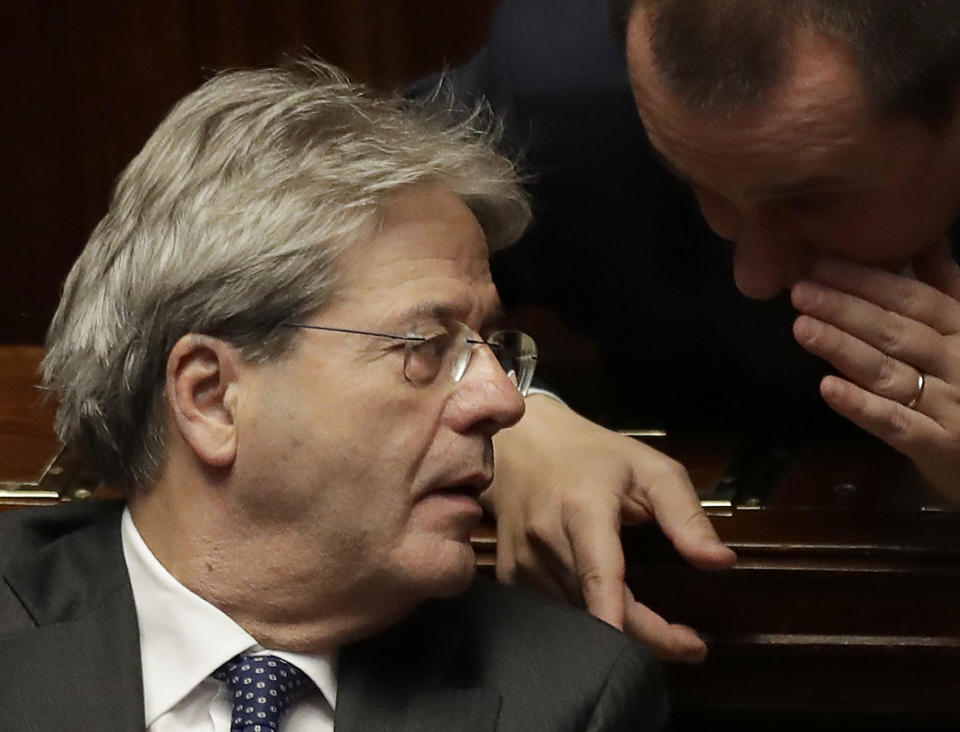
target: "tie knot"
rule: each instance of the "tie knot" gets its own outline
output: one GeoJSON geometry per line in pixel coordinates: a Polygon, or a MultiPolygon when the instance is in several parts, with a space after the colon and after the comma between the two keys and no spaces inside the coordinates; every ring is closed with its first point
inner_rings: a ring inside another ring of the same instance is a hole
{"type": "Polygon", "coordinates": [[[212,676],[218,680],[226,682],[233,705],[231,732],[265,732],[278,730],[281,718],[296,701],[315,687],[313,681],[294,665],[275,656],[266,655],[262,656],[236,656],[213,672],[212,676]]]}

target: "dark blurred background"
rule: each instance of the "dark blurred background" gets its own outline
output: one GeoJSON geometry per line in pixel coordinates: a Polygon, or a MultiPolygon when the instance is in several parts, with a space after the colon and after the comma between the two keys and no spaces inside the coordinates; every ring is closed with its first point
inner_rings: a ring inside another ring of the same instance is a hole
{"type": "Polygon", "coordinates": [[[41,344],[67,271],[106,208],[113,182],[172,104],[219,69],[277,64],[285,56],[310,52],[343,67],[357,79],[385,89],[403,85],[428,72],[461,63],[483,45],[496,0],[167,0],[161,3],[91,0],[65,0],[55,3],[7,2],[0,4],[0,26],[5,30],[0,66],[4,110],[0,119],[0,344],[41,344]]]}

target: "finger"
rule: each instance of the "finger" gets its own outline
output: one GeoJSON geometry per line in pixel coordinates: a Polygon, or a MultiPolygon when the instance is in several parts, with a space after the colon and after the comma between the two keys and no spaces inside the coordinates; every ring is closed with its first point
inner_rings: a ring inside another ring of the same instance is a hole
{"type": "Polygon", "coordinates": [[[573,556],[562,528],[559,504],[549,500],[538,505],[533,518],[521,509],[518,513],[502,511],[497,523],[497,577],[500,582],[529,585],[556,599],[582,606],[582,598],[574,569],[573,556]]]}
{"type": "Polygon", "coordinates": [[[948,240],[944,239],[935,246],[920,253],[914,260],[912,264],[914,272],[918,279],[945,293],[956,300],[960,300],[960,267],[953,258],[948,240]]]}
{"type": "Polygon", "coordinates": [[[669,623],[662,617],[634,599],[633,595],[625,585],[623,589],[626,612],[624,630],[630,636],[648,645],[661,660],[677,662],[696,663],[703,661],[707,654],[707,647],[705,643],[693,629],[685,625],[669,623]]]}
{"type": "MultiPolygon", "coordinates": [[[[571,544],[569,532],[564,525],[563,508],[556,510],[540,510],[527,519],[524,534],[517,540],[524,548],[523,557],[520,562],[522,568],[538,574],[560,589],[568,603],[580,606],[584,604],[583,594],[577,573],[575,552],[571,544]]],[[[596,501],[598,512],[601,500],[598,494],[596,501]]],[[[597,528],[596,531],[604,530],[610,532],[609,528],[597,528]]]]}
{"type": "Polygon", "coordinates": [[[498,581],[508,584],[518,583],[517,574],[517,568],[516,553],[514,545],[513,531],[507,527],[507,522],[498,520],[496,526],[497,535],[496,558],[496,574],[498,581]]]}
{"type": "Polygon", "coordinates": [[[809,278],[818,282],[875,304],[884,309],[898,313],[910,319],[925,323],[944,335],[960,330],[960,304],[956,299],[925,283],[871,267],[833,258],[825,258],[816,262],[810,270],[809,278]]]}
{"type": "Polygon", "coordinates": [[[806,316],[800,316],[794,324],[794,333],[799,343],[810,352],[829,361],[846,377],[860,387],[879,396],[906,406],[911,410],[925,414],[941,426],[956,419],[956,408],[953,392],[947,382],[930,373],[926,373],[887,355],[830,325],[806,316]],[[923,377],[922,394],[919,380],[921,373],[923,377]]]}
{"type": "Polygon", "coordinates": [[[953,434],[919,411],[919,407],[951,399],[935,393],[929,400],[926,387],[916,409],[911,409],[867,392],[852,384],[836,377],[826,377],[821,384],[821,392],[828,403],[840,413],[911,458],[921,473],[934,488],[953,500],[960,500],[960,489],[957,482],[956,439],[953,434]]]}
{"type": "Polygon", "coordinates": [[[601,506],[598,502],[565,507],[564,524],[569,543],[572,549],[576,575],[586,607],[592,614],[617,628],[623,628],[624,618],[624,603],[623,594],[625,571],[625,561],[619,532],[620,524],[618,506],[601,506]]]}
{"type": "Polygon", "coordinates": [[[811,353],[827,360],[845,376],[858,385],[874,393],[906,405],[917,395],[917,369],[877,349],[828,323],[806,316],[801,316],[795,321],[793,330],[798,343],[811,353]]]}
{"type": "MultiPolygon", "coordinates": [[[[861,299],[819,284],[805,281],[794,285],[790,297],[796,308],[807,315],[836,327],[821,329],[811,320],[798,319],[794,331],[802,345],[807,346],[800,336],[808,337],[811,347],[825,348],[829,343],[837,357],[845,360],[849,368],[857,369],[857,363],[849,363],[853,354],[843,351],[857,348],[859,356],[869,353],[858,348],[854,342],[867,344],[888,357],[915,366],[922,371],[949,379],[957,367],[950,362],[944,363],[943,335],[931,327],[861,299]],[[854,338],[840,338],[836,329],[854,338]]],[[[830,355],[808,348],[847,373],[830,355]]],[[[872,357],[869,367],[878,367],[877,358],[872,357]]],[[[897,376],[891,371],[885,372],[885,376],[897,376]]],[[[857,381],[862,385],[872,388],[868,383],[857,381]]]]}
{"type": "MultiPolygon", "coordinates": [[[[829,406],[864,429],[903,453],[915,459],[919,456],[925,454],[942,438],[943,430],[936,421],[916,409],[911,409],[898,402],[876,395],[846,380],[833,376],[827,376],[822,380],[820,388],[823,397],[829,406]]],[[[927,399],[926,390],[922,401],[927,399]]]]}
{"type": "Polygon", "coordinates": [[[565,586],[556,579],[557,575],[553,569],[545,567],[541,564],[537,555],[526,546],[522,538],[518,540],[515,532],[512,527],[501,526],[498,522],[496,574],[498,581],[507,584],[520,584],[529,586],[548,596],[558,600],[578,605],[583,604],[578,591],[571,594],[565,586]]]}
{"type": "Polygon", "coordinates": [[[518,563],[515,571],[516,583],[533,589],[560,602],[582,608],[585,604],[578,590],[571,589],[569,585],[557,580],[564,575],[555,574],[545,566],[537,564],[533,559],[518,563]]]}
{"type": "Polygon", "coordinates": [[[686,470],[676,461],[664,461],[661,455],[661,469],[651,476],[636,475],[634,487],[623,497],[626,503],[625,514],[645,514],[653,517],[679,553],[688,561],[700,568],[722,568],[731,566],[736,560],[736,554],[721,542],[716,532],[703,510],[686,470]]]}

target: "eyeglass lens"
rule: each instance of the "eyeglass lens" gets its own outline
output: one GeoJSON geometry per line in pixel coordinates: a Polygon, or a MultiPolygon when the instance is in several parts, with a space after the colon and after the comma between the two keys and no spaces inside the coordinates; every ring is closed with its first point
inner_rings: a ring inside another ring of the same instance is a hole
{"type": "MultiPolygon", "coordinates": [[[[405,349],[404,375],[412,384],[423,385],[430,383],[445,371],[450,374],[454,384],[461,380],[471,359],[474,348],[484,343],[466,324],[456,323],[436,335],[421,341],[408,341],[405,349]]],[[[536,344],[531,337],[519,331],[500,331],[491,335],[486,341],[496,356],[501,366],[522,394],[526,394],[532,380],[537,356],[536,344]]]]}
{"type": "Polygon", "coordinates": [[[513,330],[495,332],[487,339],[504,370],[525,397],[533,379],[537,356],[537,351],[535,342],[530,336],[522,332],[513,330]]]}

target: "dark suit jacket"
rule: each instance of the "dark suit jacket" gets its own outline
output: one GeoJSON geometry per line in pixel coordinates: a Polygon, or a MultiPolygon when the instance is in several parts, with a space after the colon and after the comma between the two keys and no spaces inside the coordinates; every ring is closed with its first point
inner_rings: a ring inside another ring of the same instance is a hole
{"type": "MultiPolygon", "coordinates": [[[[614,630],[576,610],[554,605],[531,594],[481,580],[466,594],[453,600],[428,603],[412,616],[383,635],[344,649],[341,656],[336,732],[489,730],[525,732],[571,730],[645,730],[659,728],[667,714],[659,667],[647,652],[614,630]]],[[[121,732],[143,728],[142,684],[137,619],[121,547],[119,524],[122,503],[97,502],[42,509],[20,509],[0,515],[0,727],[22,732],[87,731],[121,732]]]]}

